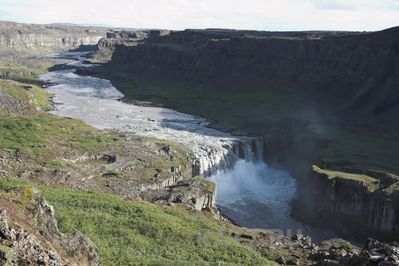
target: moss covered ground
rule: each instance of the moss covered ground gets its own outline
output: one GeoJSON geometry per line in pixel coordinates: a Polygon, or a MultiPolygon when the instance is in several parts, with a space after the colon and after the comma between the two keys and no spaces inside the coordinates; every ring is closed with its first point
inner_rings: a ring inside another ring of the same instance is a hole
{"type": "MultiPolygon", "coordinates": [[[[101,264],[106,265],[244,265],[274,265],[251,247],[236,240],[233,235],[237,235],[237,229],[211,219],[199,212],[176,208],[159,206],[141,201],[125,200],[111,194],[89,191],[75,191],[63,188],[47,186],[37,187],[55,208],[55,213],[60,230],[65,233],[71,233],[78,231],[88,235],[99,249],[101,264]]],[[[0,182],[0,196],[7,196],[7,191],[11,191],[17,188],[22,188],[27,191],[31,191],[31,184],[10,178],[1,177],[0,182]]]]}

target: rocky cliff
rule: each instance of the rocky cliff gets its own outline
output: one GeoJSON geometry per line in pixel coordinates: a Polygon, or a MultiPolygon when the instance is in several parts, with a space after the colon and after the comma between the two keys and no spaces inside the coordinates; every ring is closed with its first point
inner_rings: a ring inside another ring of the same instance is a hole
{"type": "MultiPolygon", "coordinates": [[[[319,210],[330,223],[322,221],[314,214],[312,220],[320,226],[345,228],[347,235],[357,235],[356,226],[384,238],[388,232],[396,232],[398,224],[397,214],[399,207],[394,193],[387,196],[382,186],[377,192],[365,191],[353,182],[343,179],[315,178],[310,166],[320,163],[327,168],[350,173],[361,173],[375,169],[387,173],[399,173],[393,158],[399,155],[397,144],[399,129],[397,123],[392,123],[399,113],[399,94],[397,89],[399,82],[399,28],[393,28],[378,32],[265,32],[214,30],[189,30],[171,33],[165,36],[152,36],[134,46],[115,44],[112,60],[101,69],[128,98],[148,101],[169,106],[185,112],[201,115],[216,120],[213,126],[238,133],[242,132],[264,136],[264,158],[272,165],[289,169],[298,179],[299,188],[297,213],[303,212],[302,219],[310,218],[306,209],[319,210]],[[364,228],[364,220],[369,221],[364,228]]],[[[379,180],[381,175],[370,175],[379,180]]]]}
{"type": "Polygon", "coordinates": [[[18,49],[22,50],[31,49],[73,49],[81,46],[96,45],[101,38],[106,36],[107,29],[72,26],[59,26],[26,24],[11,22],[0,22],[0,49],[18,49]]]}
{"type": "Polygon", "coordinates": [[[395,176],[386,176],[379,179],[373,178],[370,173],[366,174],[351,174],[340,172],[323,170],[313,165],[313,173],[310,174],[308,186],[304,186],[304,196],[301,197],[303,206],[297,216],[309,222],[315,221],[320,224],[333,228],[342,235],[349,237],[354,236],[359,239],[363,239],[372,236],[391,241],[396,241],[399,237],[399,214],[398,210],[399,202],[399,193],[396,189],[399,183],[399,178],[395,176]]]}
{"type": "Polygon", "coordinates": [[[369,115],[382,115],[392,109],[396,108],[399,102],[399,97],[397,92],[399,52],[399,27],[374,33],[310,33],[284,34],[211,31],[193,31],[173,32],[166,36],[148,38],[144,44],[132,47],[125,45],[116,45],[111,64],[126,69],[130,73],[150,71],[169,79],[183,79],[238,89],[244,86],[266,90],[272,88],[276,90],[298,90],[309,98],[303,103],[315,105],[342,113],[351,110],[354,115],[360,112],[369,115]]]}
{"type": "Polygon", "coordinates": [[[44,198],[39,192],[32,192],[30,188],[22,189],[9,189],[1,200],[0,205],[0,265],[7,265],[99,265],[99,258],[97,249],[90,239],[86,236],[78,232],[69,236],[63,234],[59,232],[53,208],[44,198]]]}
{"type": "Polygon", "coordinates": [[[134,31],[118,30],[107,32],[106,37],[100,39],[97,45],[98,51],[90,57],[98,62],[106,62],[110,60],[113,53],[117,45],[134,46],[141,44],[144,40],[150,37],[163,36],[168,35],[171,31],[163,30],[138,30],[134,31]]]}

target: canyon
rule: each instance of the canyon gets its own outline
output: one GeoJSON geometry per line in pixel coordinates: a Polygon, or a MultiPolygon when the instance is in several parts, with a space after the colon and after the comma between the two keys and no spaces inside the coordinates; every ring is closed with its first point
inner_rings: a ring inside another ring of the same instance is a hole
{"type": "MultiPolygon", "coordinates": [[[[103,191],[128,199],[139,199],[173,207],[182,205],[189,209],[211,214],[212,219],[226,220],[219,211],[237,224],[255,229],[238,234],[240,244],[244,239],[264,256],[282,264],[315,263],[367,264],[373,261],[394,263],[398,248],[369,239],[363,252],[340,240],[320,242],[337,236],[361,242],[370,236],[385,241],[398,241],[399,231],[399,181],[397,167],[394,163],[397,153],[397,125],[393,123],[397,108],[397,65],[399,53],[396,28],[374,33],[352,32],[264,32],[211,29],[178,31],[156,30],[113,30],[73,26],[12,24],[3,22],[3,50],[32,49],[36,57],[39,46],[41,60],[61,63],[40,76],[46,91],[53,95],[50,113],[72,121],[78,119],[105,132],[111,132],[112,140],[106,149],[99,152],[63,151],[62,163],[56,161],[56,168],[45,163],[29,165],[23,153],[10,160],[11,151],[5,150],[1,160],[2,172],[26,180],[33,180],[42,185],[59,185],[79,190],[103,191]],[[310,238],[294,232],[291,239],[262,229],[303,230],[305,234],[312,234],[320,245],[316,245],[310,238]],[[96,52],[61,52],[87,46],[91,48],[98,42],[96,52]],[[270,255],[271,250],[289,252],[287,256],[270,255]],[[22,30],[15,34],[18,26],[37,33],[32,35],[22,30]],[[216,186],[198,175],[215,182],[216,186]]],[[[13,116],[19,112],[25,116],[28,108],[0,89],[0,109],[13,116]]],[[[32,149],[43,148],[42,144],[33,143],[32,149]]],[[[98,263],[97,254],[93,254],[93,266],[98,263]]]]}
{"type": "Polygon", "coordinates": [[[392,241],[398,239],[398,169],[394,159],[399,157],[397,123],[394,123],[398,108],[397,78],[398,50],[398,27],[378,32],[265,32],[222,30],[189,30],[150,35],[143,39],[129,38],[127,44],[120,41],[112,47],[112,60],[96,69],[80,70],[82,74],[88,73],[108,78],[125,95],[125,99],[140,103],[169,107],[188,113],[202,116],[212,120],[212,127],[238,134],[247,134],[263,137],[265,161],[272,166],[289,170],[297,179],[299,191],[294,205],[294,215],[303,221],[332,229],[349,238],[363,239],[371,235],[392,241]],[[322,173],[313,170],[313,164],[330,171],[322,173]]]}

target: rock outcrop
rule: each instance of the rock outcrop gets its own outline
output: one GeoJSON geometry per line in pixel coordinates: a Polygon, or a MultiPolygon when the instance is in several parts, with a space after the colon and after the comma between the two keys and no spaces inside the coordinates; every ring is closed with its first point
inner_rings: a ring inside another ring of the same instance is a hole
{"type": "Polygon", "coordinates": [[[301,235],[295,235],[290,238],[281,236],[264,230],[253,236],[240,236],[246,238],[248,243],[270,258],[283,265],[362,265],[367,266],[376,265],[381,266],[385,265],[389,266],[398,265],[399,261],[399,247],[397,243],[391,245],[382,243],[374,239],[368,239],[364,247],[360,249],[346,241],[339,239],[333,239],[325,241],[319,245],[315,244],[310,237],[301,235]]]}
{"type": "Polygon", "coordinates": [[[0,22],[0,49],[38,49],[43,48],[67,50],[89,45],[96,45],[101,38],[106,36],[107,29],[74,26],[44,25],[26,24],[11,22],[0,22]]]}
{"type": "Polygon", "coordinates": [[[86,236],[78,232],[69,236],[62,234],[58,229],[57,222],[54,216],[54,212],[53,208],[44,198],[39,192],[33,192],[31,202],[27,203],[25,211],[21,212],[20,207],[15,205],[16,196],[20,200],[30,196],[30,191],[15,190],[17,191],[10,191],[9,202],[8,204],[3,197],[1,201],[0,222],[0,265],[99,265],[99,258],[97,249],[90,239],[86,236]]]}
{"type": "Polygon", "coordinates": [[[167,187],[163,190],[159,190],[147,191],[142,193],[142,197],[147,200],[151,202],[164,203],[184,204],[194,209],[199,211],[216,209],[216,185],[200,177],[192,179],[186,180],[182,180],[171,186],[167,187]]]}
{"type": "Polygon", "coordinates": [[[333,228],[342,235],[348,237],[354,237],[362,240],[368,237],[374,237],[388,241],[397,241],[399,237],[399,191],[391,188],[398,186],[399,179],[393,178],[390,180],[385,179],[385,183],[363,174],[353,174],[334,172],[330,175],[319,170],[310,174],[308,186],[303,188],[304,194],[301,198],[301,211],[296,214],[298,217],[311,223],[322,224],[328,227],[333,228]],[[334,221],[330,217],[335,217],[334,221]]]}
{"type": "Polygon", "coordinates": [[[119,45],[132,46],[136,46],[142,43],[142,41],[150,37],[155,37],[164,36],[170,34],[170,31],[166,30],[143,30],[129,31],[123,30],[121,31],[113,31],[107,32],[106,37],[100,39],[97,45],[98,51],[90,56],[93,59],[98,62],[106,62],[110,60],[114,51],[116,46],[119,45]]]}
{"type": "Polygon", "coordinates": [[[388,265],[386,266],[393,265],[399,265],[399,247],[398,243],[391,245],[385,244],[373,239],[368,239],[367,243],[361,252],[358,257],[353,260],[354,264],[361,265],[388,265]]]}

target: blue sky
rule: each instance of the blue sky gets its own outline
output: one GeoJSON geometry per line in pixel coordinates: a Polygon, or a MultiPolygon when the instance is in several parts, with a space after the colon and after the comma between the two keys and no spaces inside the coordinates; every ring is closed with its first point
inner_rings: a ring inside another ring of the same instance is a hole
{"type": "Polygon", "coordinates": [[[210,27],[267,30],[378,30],[399,25],[399,0],[70,0],[66,1],[58,0],[0,0],[0,20],[7,20],[31,23],[49,23],[62,22],[140,28],[165,28],[170,29],[203,28],[210,27]]]}

